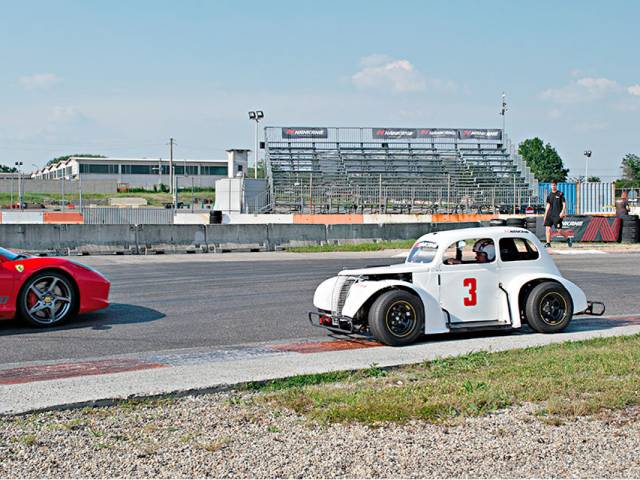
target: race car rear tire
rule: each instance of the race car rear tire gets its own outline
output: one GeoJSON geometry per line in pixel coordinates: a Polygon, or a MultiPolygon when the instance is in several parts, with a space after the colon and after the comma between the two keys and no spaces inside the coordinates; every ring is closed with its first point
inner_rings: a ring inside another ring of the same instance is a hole
{"type": "Polygon", "coordinates": [[[370,331],[373,337],[384,344],[392,346],[401,346],[410,344],[416,341],[423,332],[424,318],[424,310],[421,300],[415,295],[404,290],[394,289],[383,293],[376,299],[369,310],[368,319],[370,331]]]}
{"type": "Polygon", "coordinates": [[[77,293],[72,281],[65,275],[52,271],[44,271],[33,276],[26,281],[21,290],[18,299],[18,314],[23,321],[34,327],[52,327],[63,323],[74,317],[77,313],[79,301],[77,293]]]}
{"type": "Polygon", "coordinates": [[[542,333],[555,333],[561,331],[567,327],[573,315],[573,303],[570,295],[566,289],[559,283],[551,281],[546,281],[534,287],[528,296],[526,302],[526,315],[529,325],[536,331],[542,333]]]}

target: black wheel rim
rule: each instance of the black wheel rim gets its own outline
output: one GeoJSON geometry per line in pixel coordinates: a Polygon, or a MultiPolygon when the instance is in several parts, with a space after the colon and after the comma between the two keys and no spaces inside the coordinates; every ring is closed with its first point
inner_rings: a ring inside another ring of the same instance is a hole
{"type": "Polygon", "coordinates": [[[565,320],[568,310],[566,301],[560,293],[556,292],[550,292],[543,297],[540,303],[540,316],[545,323],[549,325],[557,325],[561,323],[565,320]]]}
{"type": "Polygon", "coordinates": [[[385,321],[388,329],[395,337],[404,337],[409,335],[414,330],[417,320],[415,309],[409,302],[403,301],[395,301],[387,310],[385,321]]]}
{"type": "Polygon", "coordinates": [[[73,296],[73,290],[67,281],[60,277],[51,275],[38,278],[29,283],[24,298],[24,310],[29,317],[35,322],[41,324],[53,324],[62,320],[68,313],[72,306],[73,296]]]}

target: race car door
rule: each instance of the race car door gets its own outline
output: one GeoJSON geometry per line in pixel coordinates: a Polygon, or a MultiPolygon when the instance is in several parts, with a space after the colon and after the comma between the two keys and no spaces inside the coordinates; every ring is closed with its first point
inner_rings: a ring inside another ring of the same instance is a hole
{"type": "Polygon", "coordinates": [[[449,320],[452,325],[456,324],[476,322],[496,322],[498,318],[499,293],[497,264],[494,249],[490,258],[475,251],[470,245],[474,245],[478,242],[473,239],[461,242],[457,242],[445,252],[440,270],[440,287],[439,294],[441,307],[449,313],[449,320]]]}
{"type": "Polygon", "coordinates": [[[13,316],[13,312],[15,303],[14,292],[14,283],[15,269],[12,263],[0,255],[0,318],[10,317],[13,316]]]}

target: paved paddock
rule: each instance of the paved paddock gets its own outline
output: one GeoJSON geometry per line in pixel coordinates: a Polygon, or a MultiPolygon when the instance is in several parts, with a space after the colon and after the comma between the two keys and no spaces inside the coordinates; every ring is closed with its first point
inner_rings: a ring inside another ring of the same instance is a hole
{"type": "MultiPolygon", "coordinates": [[[[36,330],[24,327],[15,321],[0,323],[0,368],[4,366],[62,360],[78,360],[110,356],[185,349],[212,349],[246,344],[295,342],[301,340],[326,338],[325,332],[310,326],[306,320],[306,312],[312,308],[313,291],[319,282],[344,267],[354,267],[402,262],[388,252],[309,254],[268,253],[131,257],[83,257],[78,259],[101,270],[113,283],[111,298],[113,305],[103,312],[83,316],[67,326],[48,330],[36,330]]],[[[640,313],[640,297],[637,293],[640,280],[640,254],[623,254],[557,256],[556,260],[564,275],[582,287],[590,298],[603,300],[607,305],[607,314],[616,315],[640,313]]]]}

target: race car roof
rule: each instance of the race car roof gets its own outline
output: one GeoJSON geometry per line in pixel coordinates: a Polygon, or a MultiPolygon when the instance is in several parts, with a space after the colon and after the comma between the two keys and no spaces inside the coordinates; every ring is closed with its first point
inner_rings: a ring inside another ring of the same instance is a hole
{"type": "Polygon", "coordinates": [[[448,245],[458,240],[476,238],[500,238],[506,236],[510,236],[514,235],[527,237],[529,239],[538,239],[530,231],[522,228],[505,226],[507,227],[481,227],[458,229],[435,232],[426,234],[420,237],[417,241],[422,241],[426,240],[439,243],[445,243],[448,245]]]}

